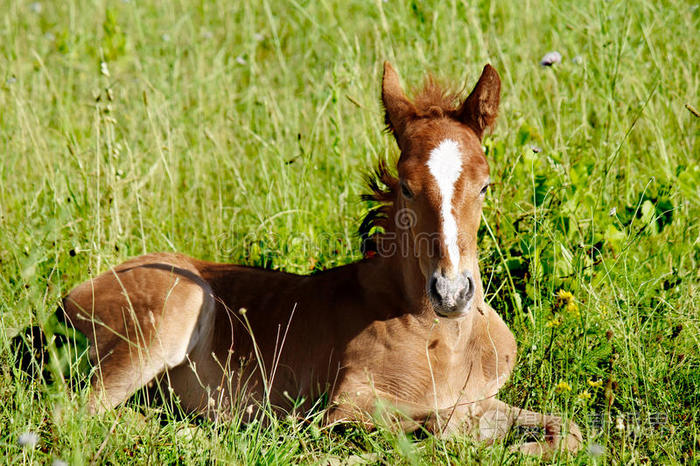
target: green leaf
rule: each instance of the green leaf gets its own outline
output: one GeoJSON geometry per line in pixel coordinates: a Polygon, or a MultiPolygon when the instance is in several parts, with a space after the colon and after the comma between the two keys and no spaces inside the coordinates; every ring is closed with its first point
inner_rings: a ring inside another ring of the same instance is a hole
{"type": "Polygon", "coordinates": [[[654,205],[649,199],[643,202],[641,209],[641,215],[642,213],[641,220],[645,225],[651,225],[654,220],[655,215],[655,209],[654,205]]]}
{"type": "Polygon", "coordinates": [[[623,244],[627,238],[627,234],[618,230],[614,225],[608,225],[605,231],[604,236],[606,242],[610,244],[614,249],[619,251],[623,244]]]}

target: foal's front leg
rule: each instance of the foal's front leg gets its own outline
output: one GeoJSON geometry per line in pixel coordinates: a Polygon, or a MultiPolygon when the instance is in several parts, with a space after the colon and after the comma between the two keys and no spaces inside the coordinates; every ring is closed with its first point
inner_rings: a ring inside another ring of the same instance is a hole
{"type": "Polygon", "coordinates": [[[341,392],[334,401],[326,414],[325,423],[329,425],[349,422],[358,423],[369,429],[375,428],[379,424],[385,427],[400,429],[406,432],[414,431],[420,428],[425,418],[425,409],[417,408],[409,403],[399,403],[390,400],[394,397],[370,387],[359,385],[352,390],[341,392]]]}
{"type": "Polygon", "coordinates": [[[556,416],[542,414],[519,408],[514,407],[494,398],[475,403],[471,403],[440,411],[437,415],[429,418],[426,427],[437,435],[446,436],[462,433],[473,435],[480,441],[490,444],[505,437],[512,427],[516,426],[544,428],[545,434],[544,442],[528,442],[514,446],[512,449],[527,454],[548,457],[560,450],[574,453],[579,450],[582,442],[582,435],[577,425],[571,421],[565,428],[563,418],[556,416]]]}
{"type": "Polygon", "coordinates": [[[504,437],[513,426],[534,427],[543,428],[545,432],[544,442],[527,442],[513,447],[513,449],[527,454],[549,457],[558,451],[566,451],[574,453],[580,449],[583,439],[580,429],[574,422],[570,422],[566,426],[562,417],[543,414],[511,406],[495,398],[489,400],[485,400],[479,403],[478,435],[480,440],[485,441],[489,443],[504,437]]]}

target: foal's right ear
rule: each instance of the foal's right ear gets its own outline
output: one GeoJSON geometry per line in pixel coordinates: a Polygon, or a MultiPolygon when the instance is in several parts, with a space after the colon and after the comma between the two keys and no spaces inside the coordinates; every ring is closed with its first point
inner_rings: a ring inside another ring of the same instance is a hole
{"type": "Polygon", "coordinates": [[[403,90],[400,84],[398,75],[390,63],[385,60],[382,84],[382,100],[385,110],[385,121],[388,127],[396,136],[404,130],[407,122],[415,113],[415,108],[405,95],[403,90]]]}

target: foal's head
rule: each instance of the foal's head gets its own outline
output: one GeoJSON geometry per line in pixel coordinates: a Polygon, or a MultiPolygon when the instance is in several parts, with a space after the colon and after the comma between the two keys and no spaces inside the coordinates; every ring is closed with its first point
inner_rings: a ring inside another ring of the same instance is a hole
{"type": "Polygon", "coordinates": [[[482,133],[495,121],[500,97],[500,78],[493,67],[486,65],[476,86],[465,100],[455,105],[454,98],[442,91],[432,80],[428,81],[422,93],[412,101],[408,99],[401,88],[397,74],[389,63],[385,63],[382,87],[382,98],[386,113],[386,122],[395,137],[401,152],[397,167],[398,177],[391,201],[396,222],[401,222],[400,212],[411,214],[409,233],[412,239],[412,251],[418,258],[419,267],[425,281],[425,291],[436,313],[444,317],[458,317],[464,315],[472,308],[478,276],[477,235],[484,197],[490,182],[488,165],[481,144],[482,133]]]}

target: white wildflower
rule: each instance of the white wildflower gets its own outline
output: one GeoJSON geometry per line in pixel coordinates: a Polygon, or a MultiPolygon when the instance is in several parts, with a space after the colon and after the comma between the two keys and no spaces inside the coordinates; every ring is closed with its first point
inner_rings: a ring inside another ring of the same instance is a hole
{"type": "Polygon", "coordinates": [[[553,51],[544,55],[540,62],[540,66],[551,66],[558,63],[562,62],[562,56],[558,51],[553,51]]]}
{"type": "Polygon", "coordinates": [[[625,425],[624,420],[622,416],[618,416],[616,419],[616,426],[615,426],[617,430],[622,431],[625,429],[625,425]]]}

